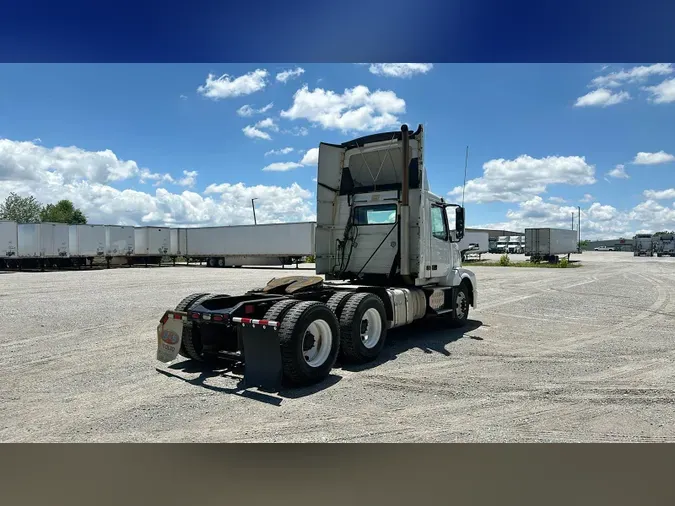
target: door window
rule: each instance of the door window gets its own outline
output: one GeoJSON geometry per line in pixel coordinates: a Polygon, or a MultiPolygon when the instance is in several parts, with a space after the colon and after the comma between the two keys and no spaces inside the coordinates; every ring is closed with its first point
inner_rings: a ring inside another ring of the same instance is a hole
{"type": "Polygon", "coordinates": [[[436,238],[444,241],[448,241],[448,234],[447,223],[444,217],[444,213],[442,208],[438,206],[432,206],[431,211],[431,227],[432,235],[436,238]]]}

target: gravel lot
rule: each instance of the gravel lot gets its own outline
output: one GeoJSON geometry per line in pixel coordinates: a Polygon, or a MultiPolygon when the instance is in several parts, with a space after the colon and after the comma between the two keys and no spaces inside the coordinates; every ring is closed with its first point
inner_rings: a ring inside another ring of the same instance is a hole
{"type": "Polygon", "coordinates": [[[589,252],[573,256],[585,265],[579,269],[474,267],[479,283],[479,310],[472,312],[470,326],[461,333],[431,322],[392,331],[381,360],[360,370],[336,368],[330,379],[317,387],[273,395],[237,389],[238,379],[229,373],[202,373],[187,361],[168,367],[155,361],[155,327],[160,316],[187,294],[198,291],[240,293],[284,272],[277,269],[144,268],[38,273],[0,272],[0,442],[234,441],[431,442],[472,441],[635,441],[675,441],[675,258],[634,258],[631,253],[589,252]]]}

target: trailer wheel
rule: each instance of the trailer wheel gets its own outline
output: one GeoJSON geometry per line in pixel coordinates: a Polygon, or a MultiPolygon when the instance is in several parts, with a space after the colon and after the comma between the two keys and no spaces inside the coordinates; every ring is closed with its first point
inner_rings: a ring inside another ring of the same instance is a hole
{"type": "Polygon", "coordinates": [[[353,296],[355,292],[345,291],[340,291],[331,296],[327,302],[327,306],[333,311],[338,319],[339,320],[343,309],[349,297],[353,296]]]}
{"type": "MultiPolygon", "coordinates": [[[[179,353],[183,358],[193,359],[193,357],[186,348],[185,344],[188,341],[192,341],[192,322],[185,322],[183,325],[183,336],[179,353]]],[[[175,309],[177,311],[186,311],[191,307],[200,299],[212,295],[208,293],[196,293],[188,296],[179,302],[175,309]]]]}
{"type": "Polygon", "coordinates": [[[347,299],[340,316],[341,340],[341,355],[345,362],[358,363],[365,363],[374,360],[380,353],[385,343],[387,331],[387,320],[384,304],[380,297],[370,293],[357,293],[347,299]]]}
{"type": "Polygon", "coordinates": [[[455,292],[455,311],[452,312],[449,318],[450,327],[458,328],[462,327],[467,323],[469,312],[469,296],[467,286],[463,283],[458,286],[455,292]]]}
{"type": "Polygon", "coordinates": [[[295,385],[307,385],[316,383],[326,378],[335,363],[339,351],[340,335],[340,329],[338,321],[333,312],[324,303],[312,301],[304,301],[292,306],[283,319],[279,328],[279,334],[284,378],[289,382],[295,385]]]}
{"type": "Polygon", "coordinates": [[[217,261],[218,267],[225,267],[225,262],[224,258],[218,258],[217,261]]]}

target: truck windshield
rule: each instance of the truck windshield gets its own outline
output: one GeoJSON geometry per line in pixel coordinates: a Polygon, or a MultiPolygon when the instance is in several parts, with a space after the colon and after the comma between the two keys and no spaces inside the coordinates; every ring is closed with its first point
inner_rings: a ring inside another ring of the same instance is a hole
{"type": "Polygon", "coordinates": [[[396,222],[396,204],[380,204],[382,205],[360,206],[354,208],[354,225],[392,224],[396,222]]]}

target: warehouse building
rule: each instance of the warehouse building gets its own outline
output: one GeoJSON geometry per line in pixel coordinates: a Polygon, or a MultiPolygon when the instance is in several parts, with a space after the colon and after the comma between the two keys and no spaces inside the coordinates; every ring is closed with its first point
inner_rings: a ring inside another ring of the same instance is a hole
{"type": "Polygon", "coordinates": [[[524,232],[518,232],[506,230],[487,229],[471,228],[464,229],[468,232],[488,232],[490,239],[496,239],[500,236],[524,236],[524,232]]]}
{"type": "Polygon", "coordinates": [[[593,250],[597,247],[603,246],[607,247],[612,248],[616,251],[633,251],[633,243],[632,239],[619,238],[617,239],[591,241],[585,246],[581,249],[586,250],[593,250]]]}

